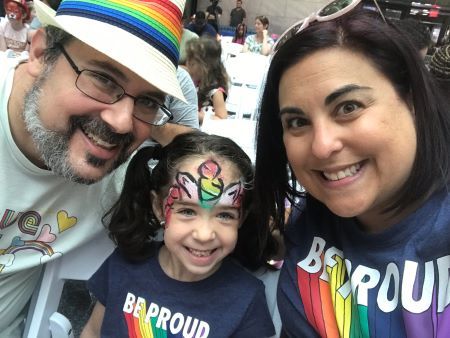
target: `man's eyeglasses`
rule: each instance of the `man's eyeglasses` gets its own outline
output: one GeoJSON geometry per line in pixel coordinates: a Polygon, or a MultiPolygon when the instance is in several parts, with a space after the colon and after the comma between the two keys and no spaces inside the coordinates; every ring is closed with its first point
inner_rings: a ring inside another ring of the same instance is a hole
{"type": "Polygon", "coordinates": [[[159,103],[154,98],[143,96],[135,97],[125,92],[124,88],[107,76],[91,70],[87,69],[80,70],[75,64],[62,45],[57,44],[58,47],[78,76],[75,82],[76,87],[83,93],[89,97],[99,102],[107,104],[113,104],[119,101],[125,96],[131,97],[134,101],[134,105],[133,116],[139,120],[146,123],[157,126],[161,126],[165,124],[174,117],[172,114],[164,105],[159,103]]]}
{"type": "MultiPolygon", "coordinates": [[[[303,19],[297,22],[286,30],[279,38],[275,44],[273,48],[274,53],[277,51],[291,38],[307,28],[311,23],[316,22],[320,22],[329,21],[337,18],[347,13],[356,7],[363,0],[335,0],[323,7],[318,11],[303,19]]],[[[377,9],[381,16],[384,22],[387,22],[377,2],[377,0],[373,0],[377,9]]]]}

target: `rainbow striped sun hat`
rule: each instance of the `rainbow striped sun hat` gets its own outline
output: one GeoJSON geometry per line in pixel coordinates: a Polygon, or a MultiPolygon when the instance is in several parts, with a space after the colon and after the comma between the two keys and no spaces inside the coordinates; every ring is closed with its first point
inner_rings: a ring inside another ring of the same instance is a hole
{"type": "Polygon", "coordinates": [[[181,21],[185,0],[63,0],[56,12],[39,0],[35,0],[34,5],[38,18],[43,25],[55,26],[65,31],[86,44],[108,56],[129,69],[151,84],[165,93],[185,101],[176,76],[176,70],[178,61],[182,27],[181,21]]]}

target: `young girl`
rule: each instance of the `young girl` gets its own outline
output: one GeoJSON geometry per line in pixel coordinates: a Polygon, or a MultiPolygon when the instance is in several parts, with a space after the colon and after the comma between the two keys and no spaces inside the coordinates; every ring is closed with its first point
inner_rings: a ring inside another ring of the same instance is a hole
{"type": "Polygon", "coordinates": [[[233,43],[237,43],[243,45],[244,45],[246,37],[247,31],[247,26],[244,24],[246,23],[241,23],[237,25],[235,32],[235,34],[232,41],[233,43]]]}
{"type": "Polygon", "coordinates": [[[265,231],[253,222],[251,185],[253,178],[252,164],[247,155],[231,139],[197,132],[178,135],[172,143],[155,154],[153,148],[143,148],[135,156],[128,167],[122,193],[118,201],[103,220],[109,219],[109,230],[118,247],[88,282],[89,288],[98,300],[81,337],[256,337],[269,337],[275,333],[267,306],[263,284],[239,265],[236,260],[249,269],[256,269],[264,263],[273,247],[272,238],[263,235],[265,231]],[[148,160],[156,157],[159,161],[150,174],[148,160]],[[154,239],[162,228],[164,242],[154,239]]]}
{"type": "Polygon", "coordinates": [[[221,46],[219,42],[209,38],[201,38],[199,39],[193,39],[187,42],[186,49],[186,67],[198,89],[199,117],[200,125],[205,117],[205,112],[211,112],[211,118],[226,119],[228,115],[225,103],[228,87],[229,78],[221,60],[221,46]]]}
{"type": "Polygon", "coordinates": [[[0,20],[0,51],[8,51],[8,55],[13,56],[18,56],[23,52],[28,51],[29,47],[30,34],[28,22],[30,18],[30,10],[25,0],[5,0],[4,5],[6,16],[3,20],[0,20]]]}

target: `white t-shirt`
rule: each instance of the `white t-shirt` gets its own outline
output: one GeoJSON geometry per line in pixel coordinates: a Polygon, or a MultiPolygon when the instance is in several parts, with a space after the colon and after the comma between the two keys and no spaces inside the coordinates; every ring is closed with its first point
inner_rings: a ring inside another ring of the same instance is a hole
{"type": "MultiPolygon", "coordinates": [[[[10,49],[19,54],[26,50],[27,45],[28,41],[28,35],[29,27],[27,23],[23,25],[22,29],[17,30],[12,27],[8,19],[5,19],[0,22],[0,39],[4,39],[4,46],[3,46],[4,50],[10,49]]],[[[2,43],[0,43],[0,48],[2,45],[2,43]]]]}
{"type": "Polygon", "coordinates": [[[9,126],[7,106],[11,88],[16,60],[5,60],[4,55],[0,55],[0,185],[1,189],[0,200],[0,334],[9,330],[29,299],[38,281],[40,268],[44,263],[57,258],[91,239],[103,229],[101,217],[117,197],[123,171],[122,167],[98,183],[91,185],[84,185],[70,182],[54,174],[50,171],[38,168],[25,157],[15,144],[9,126]]]}

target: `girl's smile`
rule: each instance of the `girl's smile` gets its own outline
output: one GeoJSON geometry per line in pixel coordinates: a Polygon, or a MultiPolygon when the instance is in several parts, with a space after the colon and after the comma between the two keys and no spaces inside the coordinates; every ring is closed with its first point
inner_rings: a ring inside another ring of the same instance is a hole
{"type": "Polygon", "coordinates": [[[160,198],[153,198],[155,214],[164,215],[165,220],[164,245],[160,250],[159,259],[161,266],[167,275],[175,279],[185,281],[197,281],[208,277],[218,269],[223,259],[233,251],[236,244],[239,226],[241,222],[241,201],[243,194],[243,188],[235,166],[219,159],[211,159],[205,156],[183,161],[180,166],[165,199],[161,207],[160,198]]]}

